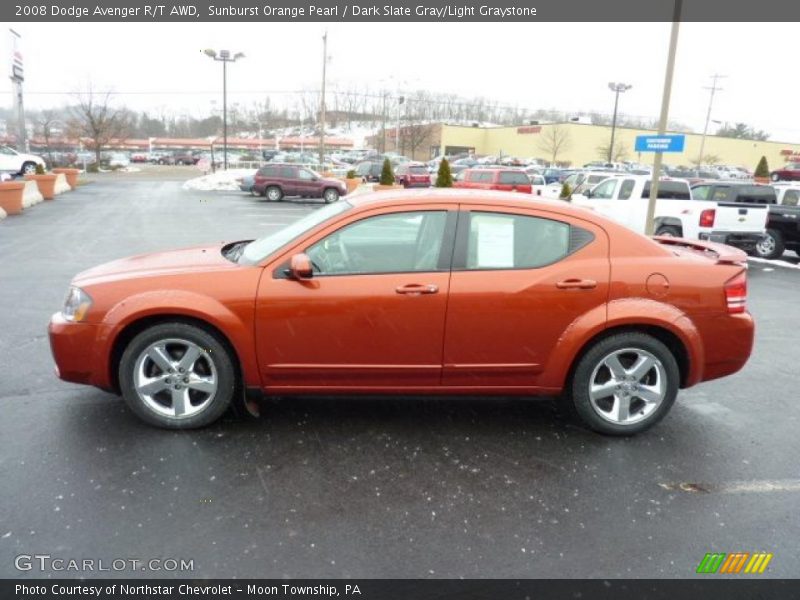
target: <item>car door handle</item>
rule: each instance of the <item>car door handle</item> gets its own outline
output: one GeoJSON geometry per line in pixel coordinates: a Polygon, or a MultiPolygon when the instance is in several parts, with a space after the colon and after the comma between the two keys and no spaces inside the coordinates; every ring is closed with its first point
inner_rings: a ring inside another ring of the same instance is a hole
{"type": "Polygon", "coordinates": [[[556,283],[556,287],[560,289],[592,289],[596,288],[597,284],[596,280],[584,279],[566,279],[556,283]]]}
{"type": "Polygon", "coordinates": [[[437,285],[429,284],[409,284],[407,285],[396,287],[396,293],[410,295],[433,294],[437,293],[439,289],[437,285]]]}

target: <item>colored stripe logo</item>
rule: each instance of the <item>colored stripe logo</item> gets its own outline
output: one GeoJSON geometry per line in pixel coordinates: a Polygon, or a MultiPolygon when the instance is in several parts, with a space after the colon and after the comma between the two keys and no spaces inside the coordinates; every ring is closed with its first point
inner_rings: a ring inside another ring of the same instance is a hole
{"type": "Polygon", "coordinates": [[[755,553],[739,552],[730,554],[722,553],[706,553],[695,571],[699,574],[763,574],[773,557],[773,553],[755,553]]]}

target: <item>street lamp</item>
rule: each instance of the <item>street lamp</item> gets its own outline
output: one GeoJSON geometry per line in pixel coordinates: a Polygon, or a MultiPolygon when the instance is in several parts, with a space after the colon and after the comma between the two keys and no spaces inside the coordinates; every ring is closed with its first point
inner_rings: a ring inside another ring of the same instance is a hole
{"type": "Polygon", "coordinates": [[[215,61],[222,62],[223,68],[223,160],[224,168],[226,171],[228,167],[227,150],[227,63],[232,62],[245,57],[244,53],[238,52],[231,56],[230,50],[221,50],[218,52],[212,49],[206,49],[202,51],[206,56],[211,58],[215,61]]]}
{"type": "Polygon", "coordinates": [[[614,141],[615,139],[615,132],[617,117],[619,94],[624,92],[632,88],[632,85],[623,83],[611,82],[607,85],[611,91],[615,92],[615,100],[612,124],[611,140],[610,142],[608,154],[608,162],[612,163],[614,141]]]}

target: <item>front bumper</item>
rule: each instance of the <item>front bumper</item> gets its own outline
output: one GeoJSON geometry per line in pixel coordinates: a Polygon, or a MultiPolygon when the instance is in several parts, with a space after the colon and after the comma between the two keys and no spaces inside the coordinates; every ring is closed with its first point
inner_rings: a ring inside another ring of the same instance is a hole
{"type": "Polygon", "coordinates": [[[702,240],[725,244],[731,246],[743,249],[752,250],[762,239],[765,233],[761,232],[735,232],[714,231],[706,233],[699,233],[699,239],[702,240]]]}
{"type": "Polygon", "coordinates": [[[96,338],[98,326],[90,323],[78,323],[67,321],[59,312],[52,316],[48,327],[48,331],[51,350],[56,366],[56,374],[63,380],[76,383],[99,385],[94,375],[97,364],[93,351],[96,346],[96,338]]]}

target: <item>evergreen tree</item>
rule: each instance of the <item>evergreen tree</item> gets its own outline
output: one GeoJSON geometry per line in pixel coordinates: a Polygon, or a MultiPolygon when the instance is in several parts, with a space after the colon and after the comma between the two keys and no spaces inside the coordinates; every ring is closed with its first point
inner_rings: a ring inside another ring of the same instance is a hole
{"type": "Polygon", "coordinates": [[[435,187],[448,188],[453,186],[453,181],[449,163],[446,158],[443,158],[440,163],[435,184],[435,187]]]}
{"type": "Polygon", "coordinates": [[[763,177],[767,178],[770,176],[769,169],[766,157],[762,156],[755,170],[754,177],[763,177]]]}
{"type": "Polygon", "coordinates": [[[384,161],[380,178],[379,183],[386,186],[394,185],[395,181],[394,175],[392,169],[390,160],[387,157],[384,161]]]}

